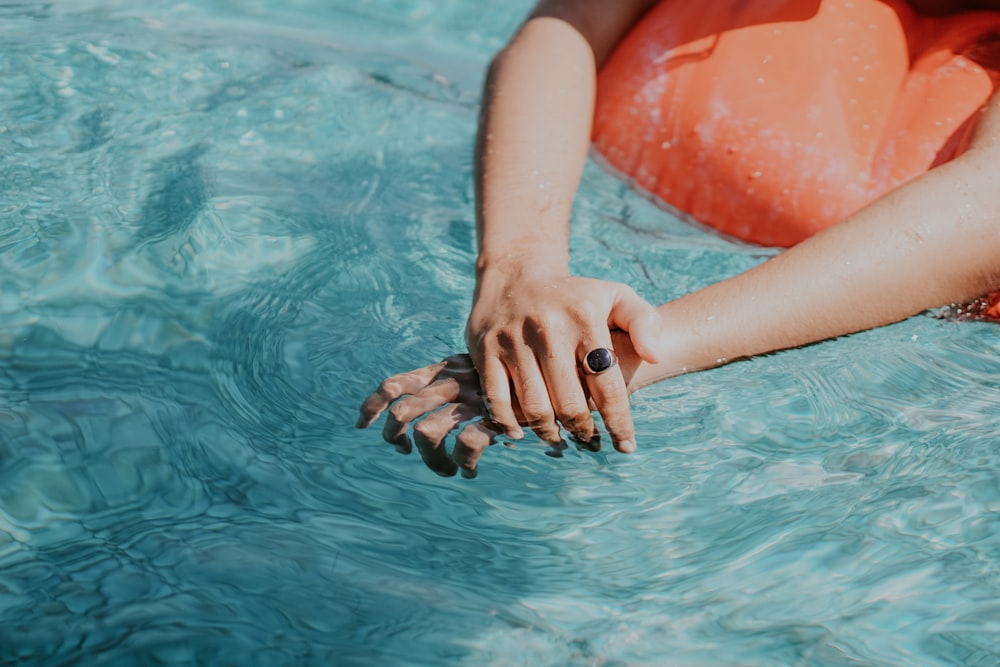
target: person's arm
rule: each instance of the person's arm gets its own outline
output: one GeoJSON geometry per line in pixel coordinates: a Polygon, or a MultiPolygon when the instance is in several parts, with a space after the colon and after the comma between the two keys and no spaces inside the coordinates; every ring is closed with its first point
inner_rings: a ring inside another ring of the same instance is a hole
{"type": "MultiPolygon", "coordinates": [[[[994,98],[984,111],[969,151],[890,193],[848,219],[748,271],[660,306],[663,331],[660,363],[642,362],[625,332],[613,332],[613,342],[630,392],[670,376],[717,366],[741,358],[806,344],[897,321],[926,309],[967,300],[1000,287],[1000,98],[994,98]]],[[[395,441],[412,426],[420,452],[430,468],[440,473],[475,476],[481,454],[502,430],[487,419],[470,421],[458,434],[451,455],[443,448],[446,435],[476,415],[485,416],[476,388],[480,381],[467,357],[459,355],[439,364],[389,378],[363,405],[358,426],[367,426],[391,405],[385,439],[395,441]]]]}
{"type": "Polygon", "coordinates": [[[890,193],[845,220],[751,270],[658,307],[666,330],[658,364],[639,363],[628,384],[632,390],[677,373],[713,367],[730,360],[802,345],[898,321],[929,308],[965,301],[1000,287],[1000,95],[996,95],[985,108],[968,151],[890,193]]]}
{"type": "Polygon", "coordinates": [[[624,379],[618,369],[580,381],[579,362],[592,348],[611,346],[611,328],[629,331],[634,348],[648,361],[654,361],[659,323],[654,309],[623,284],[570,276],[568,250],[570,210],[589,150],[596,83],[596,70],[633,23],[652,5],[651,0],[543,0],[511,41],[495,58],[487,74],[476,151],[477,224],[479,244],[475,291],[466,337],[491,414],[511,438],[522,435],[513,406],[519,402],[526,424],[548,442],[560,440],[560,424],[578,439],[587,441],[597,435],[586,395],[592,398],[617,446],[628,451],[634,447],[634,433],[624,379]]]}

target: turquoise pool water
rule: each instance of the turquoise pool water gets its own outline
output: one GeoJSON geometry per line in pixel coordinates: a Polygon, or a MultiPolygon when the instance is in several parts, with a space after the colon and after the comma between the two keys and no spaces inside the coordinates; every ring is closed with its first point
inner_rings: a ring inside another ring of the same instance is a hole
{"type": "MultiPolygon", "coordinates": [[[[887,328],[685,377],[640,392],[633,401],[641,451],[631,456],[571,451],[555,460],[536,441],[487,451],[477,480],[441,479],[353,424],[358,404],[383,376],[436,360],[460,349],[473,260],[470,148],[482,69],[531,4],[445,1],[79,1],[0,4],[0,582],[0,665],[453,665],[457,666],[1000,665],[1000,398],[997,327],[920,316],[887,328]]],[[[728,243],[670,217],[591,164],[578,203],[572,248],[577,272],[628,282],[651,301],[665,300],[760,262],[769,253],[728,243]]]]}

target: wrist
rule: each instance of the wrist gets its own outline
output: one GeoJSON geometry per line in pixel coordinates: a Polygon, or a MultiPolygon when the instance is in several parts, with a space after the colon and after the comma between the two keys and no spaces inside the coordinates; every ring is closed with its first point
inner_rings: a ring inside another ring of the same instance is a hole
{"type": "Polygon", "coordinates": [[[499,250],[481,250],[476,263],[476,282],[478,286],[500,283],[506,284],[534,277],[569,276],[569,264],[568,249],[554,244],[529,243],[516,246],[509,246],[499,250]]]}
{"type": "MultiPolygon", "coordinates": [[[[676,356],[667,352],[665,344],[660,346],[660,362],[652,363],[639,358],[632,348],[630,342],[614,340],[615,351],[627,349],[626,355],[619,354],[619,359],[627,388],[630,394],[640,389],[670,377],[688,372],[689,370],[680,359],[680,355],[676,356]]],[[[627,333],[621,331],[620,335],[627,339],[627,333]]]]}
{"type": "MultiPolygon", "coordinates": [[[[668,307],[664,305],[657,309],[661,319],[662,326],[656,351],[659,361],[655,363],[642,360],[634,352],[630,343],[626,340],[629,359],[621,361],[629,392],[633,393],[639,389],[668,378],[704,369],[725,363],[725,360],[706,360],[700,346],[696,330],[671,314],[668,307]]],[[[627,340],[629,336],[624,332],[619,332],[627,340]]],[[[615,340],[616,350],[619,342],[615,340]]]]}
{"type": "Polygon", "coordinates": [[[529,274],[536,273],[548,275],[554,273],[569,275],[569,249],[565,243],[547,243],[540,241],[532,241],[512,247],[508,246],[500,249],[481,249],[476,260],[476,280],[485,275],[512,274],[529,274]]]}

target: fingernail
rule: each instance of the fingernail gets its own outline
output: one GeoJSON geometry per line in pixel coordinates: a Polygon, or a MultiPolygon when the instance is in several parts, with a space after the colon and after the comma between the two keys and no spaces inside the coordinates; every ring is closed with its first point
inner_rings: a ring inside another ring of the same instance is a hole
{"type": "Polygon", "coordinates": [[[519,440],[524,438],[524,433],[522,429],[518,428],[512,428],[507,431],[507,436],[515,440],[519,440]]]}
{"type": "Polygon", "coordinates": [[[620,452],[626,453],[630,453],[634,452],[636,448],[634,443],[629,440],[623,440],[618,443],[618,448],[620,452]]]}

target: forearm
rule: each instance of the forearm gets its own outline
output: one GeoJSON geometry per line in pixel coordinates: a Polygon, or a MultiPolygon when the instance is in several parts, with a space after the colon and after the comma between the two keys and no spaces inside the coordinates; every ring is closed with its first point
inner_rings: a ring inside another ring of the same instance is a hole
{"type": "Polygon", "coordinates": [[[565,22],[546,17],[529,20],[509,46],[496,57],[487,77],[476,152],[477,224],[479,243],[478,273],[499,262],[515,259],[527,262],[542,261],[555,269],[567,270],[569,214],[588,151],[595,84],[595,62],[586,40],[565,22]]]}
{"type": "Polygon", "coordinates": [[[476,145],[476,175],[477,225],[479,244],[478,283],[487,269],[502,264],[519,268],[538,266],[564,274],[568,273],[569,216],[589,150],[596,84],[596,70],[635,21],[648,9],[653,0],[542,0],[509,45],[496,56],[488,72],[476,145]]]}
{"type": "Polygon", "coordinates": [[[1000,285],[1000,178],[996,176],[997,152],[994,148],[972,151],[887,195],[846,220],[749,271],[659,307],[669,333],[664,337],[663,364],[640,366],[631,384],[636,388],[677,373],[711,367],[730,360],[806,344],[894,322],[933,307],[972,298],[1000,285]]]}

